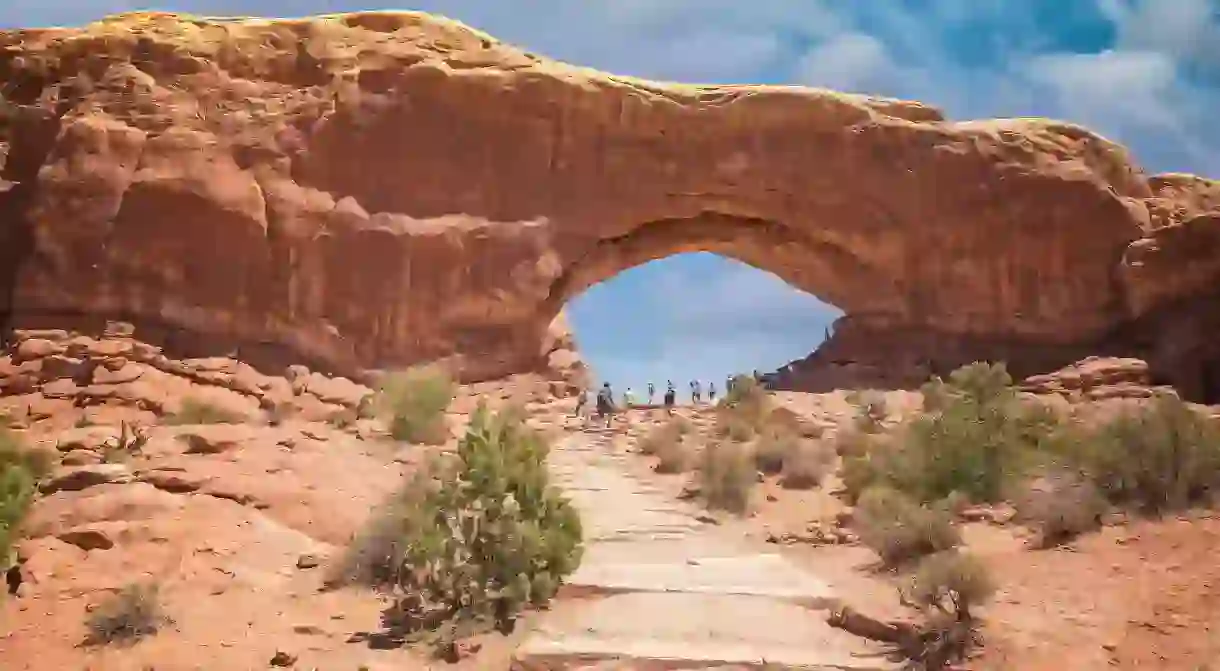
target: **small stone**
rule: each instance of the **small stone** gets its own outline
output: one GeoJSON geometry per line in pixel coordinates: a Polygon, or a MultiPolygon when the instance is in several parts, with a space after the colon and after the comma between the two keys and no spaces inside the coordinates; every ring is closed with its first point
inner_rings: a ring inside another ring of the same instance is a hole
{"type": "Polygon", "coordinates": [[[277,667],[289,667],[296,663],[298,658],[296,655],[283,651],[277,651],[273,657],[269,661],[270,665],[277,667]]]}
{"type": "Polygon", "coordinates": [[[299,556],[295,566],[299,569],[311,569],[321,565],[321,559],[316,554],[310,553],[306,553],[299,556]]]}

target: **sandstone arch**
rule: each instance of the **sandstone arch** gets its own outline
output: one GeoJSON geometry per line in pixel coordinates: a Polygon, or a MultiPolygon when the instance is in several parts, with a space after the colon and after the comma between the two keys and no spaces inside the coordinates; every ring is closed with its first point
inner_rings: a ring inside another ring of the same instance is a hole
{"type": "Polygon", "coordinates": [[[1220,185],[1186,175],[1146,176],[1122,148],[1077,126],[1039,119],[952,122],[927,105],[791,87],[695,86],[643,82],[546,61],[454,22],[416,13],[367,13],[299,20],[225,21],[143,13],[120,16],[84,28],[0,32],[0,78],[5,84],[0,140],[7,156],[0,177],[13,184],[0,199],[5,290],[0,312],[12,326],[119,316],[162,330],[171,341],[238,344],[247,356],[306,358],[343,371],[454,355],[473,378],[536,366],[551,313],[574,288],[633,259],[689,248],[713,248],[753,263],[833,302],[853,317],[850,333],[902,333],[945,360],[978,353],[1038,363],[1105,346],[1134,351],[1178,368],[1211,356],[1212,294],[1220,268],[1220,185]]]}

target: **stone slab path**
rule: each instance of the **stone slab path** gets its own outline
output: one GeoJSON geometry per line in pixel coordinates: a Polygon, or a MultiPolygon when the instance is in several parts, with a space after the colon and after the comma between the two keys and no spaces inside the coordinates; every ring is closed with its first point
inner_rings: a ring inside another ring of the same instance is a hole
{"type": "Polygon", "coordinates": [[[586,549],[581,567],[569,578],[563,594],[583,599],[547,614],[518,650],[513,668],[522,671],[573,669],[699,669],[716,668],[863,671],[895,668],[883,658],[881,649],[824,623],[828,609],[838,602],[831,586],[776,554],[735,537],[710,522],[699,506],[678,500],[632,472],[627,460],[639,458],[615,449],[608,435],[586,432],[569,436],[554,447],[550,460],[552,476],[582,513],[586,549]]]}

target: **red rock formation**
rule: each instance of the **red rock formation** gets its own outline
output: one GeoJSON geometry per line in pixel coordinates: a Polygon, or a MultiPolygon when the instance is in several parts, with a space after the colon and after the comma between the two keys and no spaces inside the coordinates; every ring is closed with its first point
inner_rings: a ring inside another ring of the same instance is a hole
{"type": "Polygon", "coordinates": [[[127,319],[168,345],[239,347],[243,359],[299,359],[343,371],[453,356],[470,379],[536,367],[549,355],[546,330],[565,302],[587,286],[638,263],[684,251],[712,250],[764,268],[844,309],[865,331],[1068,349],[1109,341],[1157,351],[1176,368],[1203,355],[1196,326],[1164,345],[1158,328],[1127,328],[1211,289],[1220,271],[1220,183],[1184,175],[1146,177],[1123,148],[1074,125],[1038,119],[954,122],[922,104],[787,87],[663,85],[599,73],[538,58],[454,22],[416,13],[365,13],[303,20],[221,21],[145,13],[120,16],[82,28],[0,32],[0,146],[7,146],[0,178],[16,184],[0,195],[0,310],[13,325],[80,326],[86,317],[127,319]]]}

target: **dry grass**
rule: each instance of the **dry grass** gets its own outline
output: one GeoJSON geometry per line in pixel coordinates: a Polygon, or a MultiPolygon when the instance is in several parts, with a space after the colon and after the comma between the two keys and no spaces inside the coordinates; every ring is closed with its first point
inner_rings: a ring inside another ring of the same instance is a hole
{"type": "Polygon", "coordinates": [[[222,407],[205,399],[190,397],[184,399],[179,410],[168,417],[166,423],[173,425],[235,424],[245,423],[246,419],[242,414],[222,407]]]}
{"type": "Polygon", "coordinates": [[[812,440],[803,440],[796,443],[785,456],[782,466],[780,484],[787,489],[810,489],[820,486],[825,477],[832,471],[835,461],[835,455],[833,449],[825,443],[812,440]]]}
{"type": "Polygon", "coordinates": [[[692,431],[692,427],[686,419],[679,417],[675,417],[654,428],[640,441],[639,450],[643,455],[654,456],[667,449],[668,445],[679,442],[692,431]]]}
{"type": "Polygon", "coordinates": [[[1101,526],[1101,519],[1107,508],[1105,499],[1093,484],[1072,471],[1057,471],[1030,483],[1028,490],[1018,502],[1018,519],[1038,532],[1037,546],[1050,547],[1070,540],[1084,533],[1095,530],[1101,526]]]}
{"type": "Polygon", "coordinates": [[[863,544],[877,553],[883,565],[888,568],[900,567],[920,558],[956,547],[962,542],[947,510],[922,505],[898,491],[883,487],[873,487],[863,493],[855,510],[854,518],[856,529],[863,544]]]}
{"type": "Polygon", "coordinates": [[[87,643],[98,645],[114,643],[133,643],[140,639],[157,633],[161,627],[173,623],[163,612],[158,583],[128,585],[97,606],[89,615],[86,622],[88,633],[87,643]]]}
{"type": "Polygon", "coordinates": [[[737,444],[721,441],[713,441],[703,451],[699,466],[700,493],[708,508],[715,510],[721,510],[740,515],[746,513],[749,509],[752,493],[758,482],[758,473],[754,466],[750,451],[737,444]]]}
{"type": "Polygon", "coordinates": [[[655,472],[663,474],[673,474],[685,472],[690,466],[692,458],[692,450],[685,437],[680,436],[675,440],[664,441],[658,444],[655,454],[658,460],[654,468],[655,472]]]}
{"type": "Polygon", "coordinates": [[[790,454],[800,447],[800,439],[796,434],[776,426],[769,426],[764,430],[755,443],[753,453],[755,464],[758,470],[768,475],[775,475],[782,471],[790,454]]]}

